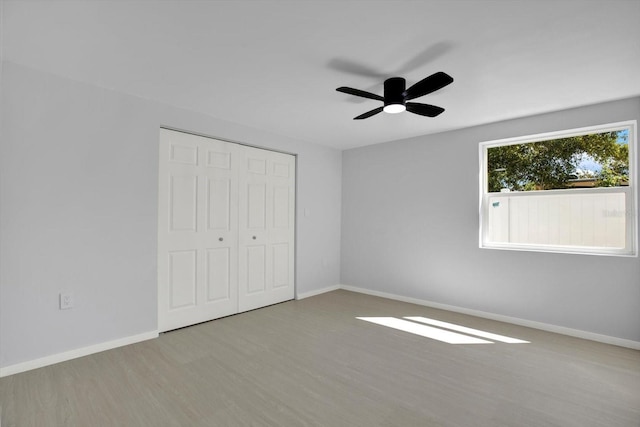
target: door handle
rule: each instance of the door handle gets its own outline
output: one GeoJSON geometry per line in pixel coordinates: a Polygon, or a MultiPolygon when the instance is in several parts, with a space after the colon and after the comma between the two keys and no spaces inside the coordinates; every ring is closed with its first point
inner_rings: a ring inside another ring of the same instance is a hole
{"type": "Polygon", "coordinates": [[[223,237],[220,237],[218,240],[222,242],[224,240],[223,237]]]}
{"type": "Polygon", "coordinates": [[[256,236],[252,236],[252,239],[255,240],[256,240],[256,236]]]}

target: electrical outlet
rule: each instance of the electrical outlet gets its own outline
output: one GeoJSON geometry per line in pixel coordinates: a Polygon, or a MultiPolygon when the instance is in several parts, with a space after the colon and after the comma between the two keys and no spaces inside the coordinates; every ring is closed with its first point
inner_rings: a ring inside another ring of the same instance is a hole
{"type": "Polygon", "coordinates": [[[59,300],[60,310],[70,309],[73,308],[74,304],[74,296],[72,292],[64,292],[59,294],[59,300]]]}

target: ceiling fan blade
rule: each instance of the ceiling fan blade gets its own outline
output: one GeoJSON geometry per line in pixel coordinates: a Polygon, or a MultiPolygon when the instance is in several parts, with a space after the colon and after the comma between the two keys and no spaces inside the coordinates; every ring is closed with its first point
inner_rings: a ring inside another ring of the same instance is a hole
{"type": "Polygon", "coordinates": [[[384,97],[368,92],[357,89],[346,87],[340,87],[336,89],[336,90],[340,92],[346,93],[351,95],[358,96],[375,100],[384,101],[384,97]]]}
{"type": "Polygon", "coordinates": [[[378,107],[378,108],[371,110],[358,116],[354,118],[354,120],[358,120],[365,119],[379,113],[383,111],[383,107],[378,107]]]}
{"type": "Polygon", "coordinates": [[[452,77],[443,72],[438,72],[429,76],[410,87],[404,92],[405,98],[407,100],[414,99],[438,90],[448,85],[454,81],[452,77]]]}
{"type": "Polygon", "coordinates": [[[445,111],[444,108],[432,105],[426,104],[408,102],[406,105],[406,110],[415,114],[421,115],[423,116],[434,117],[440,114],[445,111]]]}

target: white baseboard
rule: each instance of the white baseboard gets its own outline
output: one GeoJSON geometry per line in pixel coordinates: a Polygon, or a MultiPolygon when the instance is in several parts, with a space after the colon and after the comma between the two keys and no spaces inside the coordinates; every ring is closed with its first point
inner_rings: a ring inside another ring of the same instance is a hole
{"type": "Polygon", "coordinates": [[[363,288],[345,285],[339,285],[339,289],[395,300],[429,307],[498,321],[532,328],[579,338],[633,349],[640,350],[640,342],[621,338],[604,335],[560,326],[502,315],[429,301],[415,298],[402,296],[389,293],[371,290],[363,288]]]}
{"type": "Polygon", "coordinates": [[[32,360],[8,366],[0,369],[0,378],[38,368],[51,365],[62,362],[96,353],[139,342],[155,338],[159,335],[157,331],[148,332],[111,341],[101,343],[90,346],[55,354],[37,359],[32,360]]]}
{"type": "MultiPolygon", "coordinates": [[[[513,324],[565,335],[628,348],[640,351],[640,342],[554,325],[523,319],[486,312],[409,297],[352,286],[339,284],[307,292],[296,294],[296,301],[340,289],[434,308],[513,324]]],[[[158,337],[158,330],[148,332],[115,340],[52,355],[0,368],[0,378],[77,358],[158,337]]]]}
{"type": "Polygon", "coordinates": [[[333,285],[335,286],[331,286],[315,290],[309,291],[310,292],[298,293],[296,296],[296,300],[299,300],[311,297],[325,293],[337,290],[342,288],[341,285],[333,285]]]}

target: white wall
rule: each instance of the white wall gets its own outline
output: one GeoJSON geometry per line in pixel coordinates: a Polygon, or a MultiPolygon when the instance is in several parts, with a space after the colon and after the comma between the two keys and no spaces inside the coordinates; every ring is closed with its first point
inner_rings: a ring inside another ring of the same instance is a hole
{"type": "Polygon", "coordinates": [[[640,119],[640,97],[625,100],[432,135],[349,150],[343,153],[343,190],[341,284],[506,316],[636,341],[640,341],[640,258],[631,258],[490,250],[478,248],[478,193],[479,181],[478,142],[634,119],[640,119]]]}
{"type": "Polygon", "coordinates": [[[308,216],[298,214],[296,284],[298,294],[339,284],[341,176],[341,152],[329,148],[293,141],[188,111],[72,81],[3,61],[1,82],[0,211],[0,368],[63,352],[155,330],[157,325],[157,286],[156,282],[158,151],[159,127],[166,126],[220,138],[298,154],[297,205],[299,212],[307,208],[308,216]],[[62,311],[58,310],[58,294],[62,291],[74,291],[75,309],[62,311]]]}

